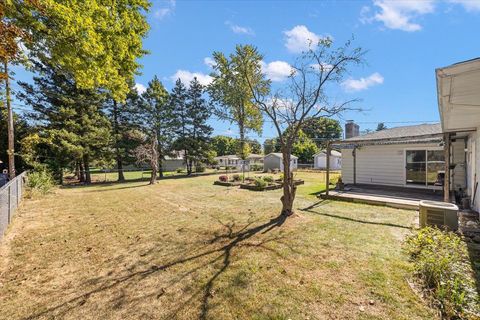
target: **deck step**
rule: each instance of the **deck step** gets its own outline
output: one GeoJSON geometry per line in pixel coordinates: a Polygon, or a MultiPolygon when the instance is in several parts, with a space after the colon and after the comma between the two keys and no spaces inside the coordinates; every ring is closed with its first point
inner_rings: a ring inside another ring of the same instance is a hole
{"type": "Polygon", "coordinates": [[[380,197],[364,195],[348,193],[349,194],[344,194],[340,193],[336,194],[331,194],[327,195],[323,193],[318,196],[322,199],[336,200],[343,201],[359,203],[374,205],[385,206],[402,209],[415,210],[419,210],[419,201],[411,200],[398,199],[385,197],[380,197]]]}

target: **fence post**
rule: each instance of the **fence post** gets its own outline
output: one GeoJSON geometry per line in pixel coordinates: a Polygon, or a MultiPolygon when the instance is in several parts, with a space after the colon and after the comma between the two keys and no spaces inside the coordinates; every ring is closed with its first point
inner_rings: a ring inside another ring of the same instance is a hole
{"type": "Polygon", "coordinates": [[[8,219],[8,224],[10,224],[11,220],[11,187],[9,184],[8,189],[8,217],[7,221],[8,219]]]}
{"type": "Polygon", "coordinates": [[[16,191],[17,195],[16,200],[16,205],[18,208],[19,204],[19,179],[16,179],[16,191]]]}

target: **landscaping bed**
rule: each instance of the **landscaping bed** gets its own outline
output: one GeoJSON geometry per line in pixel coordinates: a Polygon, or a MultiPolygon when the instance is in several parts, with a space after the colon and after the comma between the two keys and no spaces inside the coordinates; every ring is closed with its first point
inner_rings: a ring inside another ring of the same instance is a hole
{"type": "MultiPolygon", "coordinates": [[[[261,177],[251,178],[245,179],[245,183],[240,184],[240,188],[255,191],[267,191],[272,190],[281,189],[283,185],[283,179],[274,179],[270,176],[265,176],[261,177]]],[[[304,181],[300,179],[294,181],[294,185],[300,185],[304,184],[304,181]]]]}
{"type": "Polygon", "coordinates": [[[214,182],[214,185],[225,186],[229,187],[233,186],[237,186],[241,185],[241,182],[239,181],[220,181],[218,180],[214,182]]]}
{"type": "Polygon", "coordinates": [[[234,186],[238,186],[242,184],[241,177],[239,174],[235,174],[230,177],[227,175],[223,175],[219,176],[218,180],[215,181],[214,184],[215,185],[231,187],[234,186]]]}

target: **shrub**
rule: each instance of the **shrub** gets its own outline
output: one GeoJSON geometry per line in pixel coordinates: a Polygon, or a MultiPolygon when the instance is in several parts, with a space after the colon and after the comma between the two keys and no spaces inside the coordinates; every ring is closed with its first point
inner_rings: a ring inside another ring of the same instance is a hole
{"type": "Polygon", "coordinates": [[[27,185],[31,190],[32,192],[36,193],[45,194],[49,192],[53,187],[55,185],[53,176],[50,172],[45,169],[42,169],[37,171],[33,171],[28,174],[27,185]]]}
{"type": "Polygon", "coordinates": [[[447,232],[431,227],[427,227],[422,229],[414,235],[408,237],[405,244],[405,249],[414,264],[414,271],[425,291],[429,292],[437,302],[445,318],[450,319],[474,319],[473,314],[480,315],[480,299],[476,290],[476,286],[474,272],[470,263],[466,244],[459,236],[452,232],[447,232]]]}
{"type": "Polygon", "coordinates": [[[176,173],[184,173],[185,171],[185,169],[180,167],[181,168],[177,168],[176,171],[175,169],[176,173]]]}
{"type": "Polygon", "coordinates": [[[253,164],[251,165],[250,166],[250,171],[261,171],[263,170],[263,166],[259,164],[253,164]]]}
{"type": "Polygon", "coordinates": [[[236,182],[241,181],[241,176],[238,174],[234,174],[232,177],[233,181],[238,181],[236,182]]]}
{"type": "Polygon", "coordinates": [[[195,167],[195,171],[198,172],[205,172],[206,170],[206,166],[203,164],[197,164],[195,167]]]}
{"type": "Polygon", "coordinates": [[[220,177],[219,175],[219,180],[223,182],[228,182],[228,176],[226,175],[221,175],[220,177]]]}
{"type": "Polygon", "coordinates": [[[256,187],[263,188],[267,186],[267,182],[264,179],[260,178],[255,178],[254,183],[256,187]]]}
{"type": "Polygon", "coordinates": [[[264,175],[263,180],[268,183],[272,183],[274,182],[274,178],[271,176],[265,176],[264,175]]]}
{"type": "Polygon", "coordinates": [[[284,176],[282,172],[279,177],[279,180],[283,181],[284,180],[284,176]]]}

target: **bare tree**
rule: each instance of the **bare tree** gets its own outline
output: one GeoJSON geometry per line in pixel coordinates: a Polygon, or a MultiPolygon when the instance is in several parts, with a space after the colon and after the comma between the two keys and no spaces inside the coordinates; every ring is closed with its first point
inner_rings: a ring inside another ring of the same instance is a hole
{"type": "Polygon", "coordinates": [[[351,41],[340,47],[334,49],[332,40],[327,38],[310,45],[310,49],[302,54],[292,67],[292,71],[287,83],[283,88],[275,91],[265,89],[265,85],[260,85],[266,81],[261,69],[262,55],[254,61],[248,57],[242,59],[242,73],[248,84],[257,107],[270,119],[277,133],[283,157],[284,176],[282,202],[282,215],[293,215],[293,205],[296,193],[291,166],[291,156],[292,148],[307,118],[328,117],[338,115],[347,110],[353,110],[352,103],[358,99],[347,100],[339,102],[329,96],[326,92],[342,83],[351,67],[362,63],[365,52],[360,48],[352,48],[351,41]]]}
{"type": "Polygon", "coordinates": [[[153,133],[147,142],[135,148],[133,151],[136,161],[138,165],[149,164],[152,170],[149,184],[154,185],[156,181],[159,168],[158,143],[157,134],[153,133]]]}

